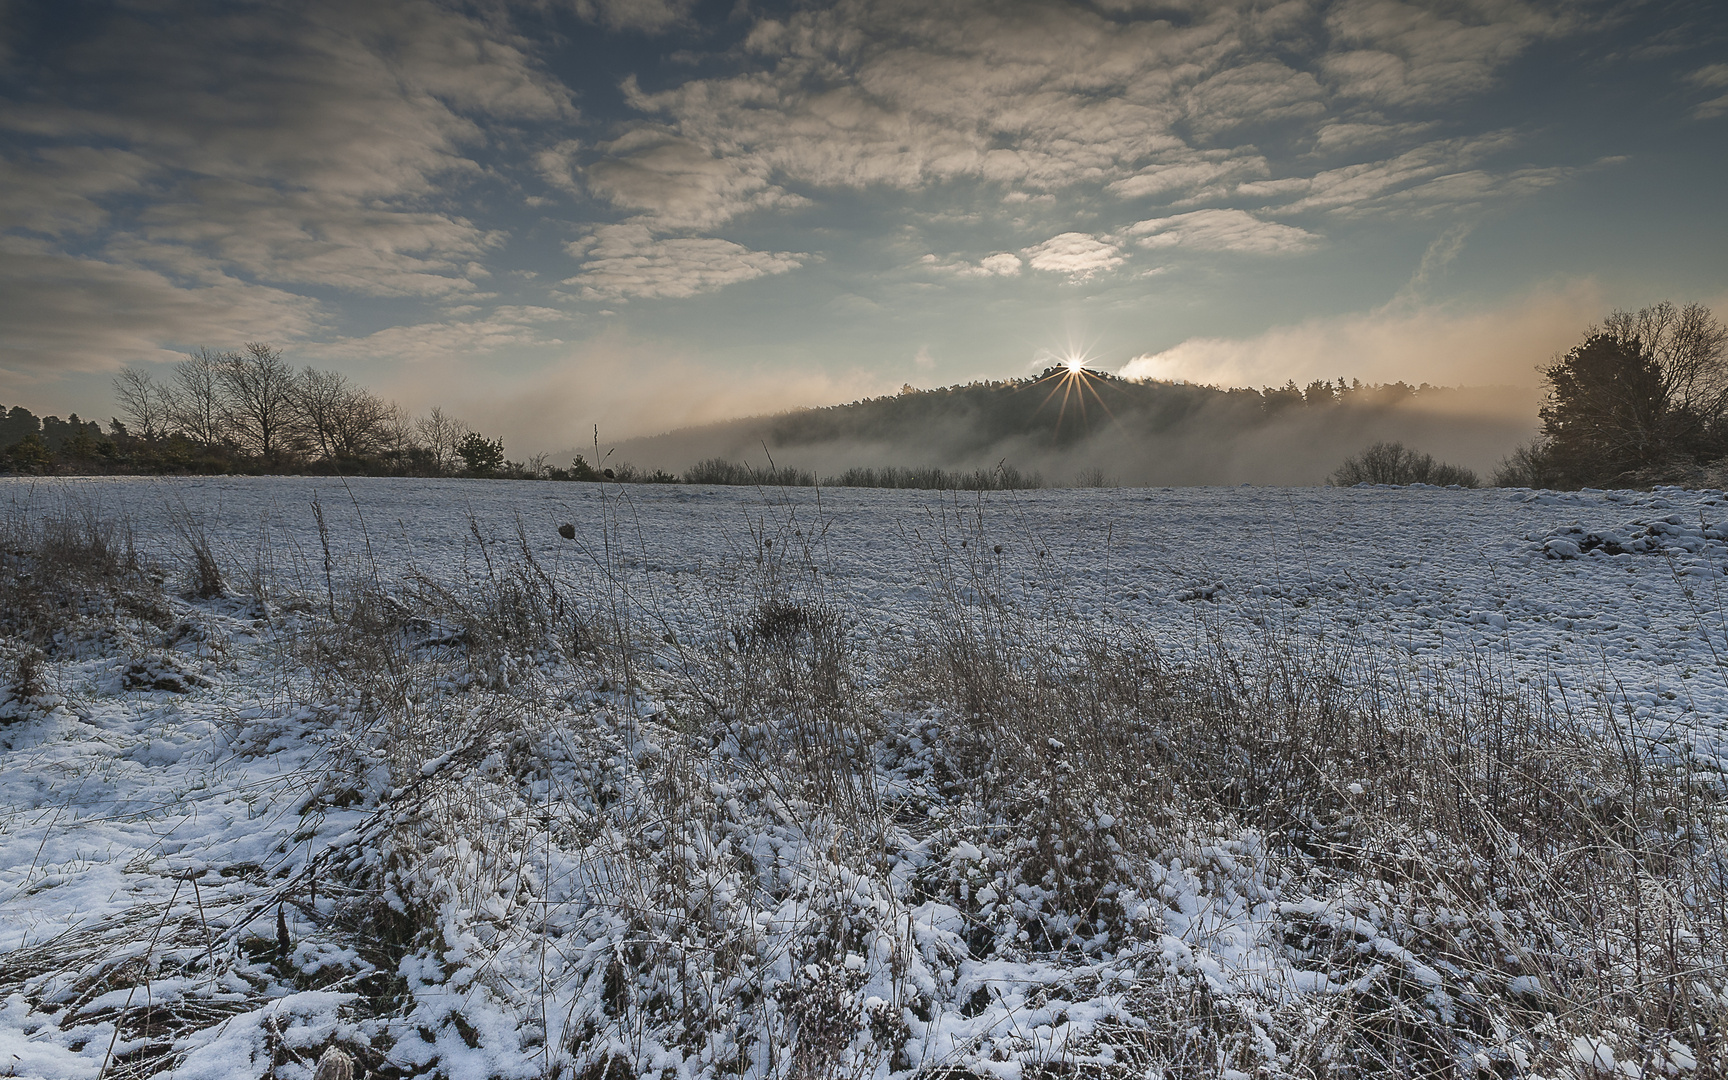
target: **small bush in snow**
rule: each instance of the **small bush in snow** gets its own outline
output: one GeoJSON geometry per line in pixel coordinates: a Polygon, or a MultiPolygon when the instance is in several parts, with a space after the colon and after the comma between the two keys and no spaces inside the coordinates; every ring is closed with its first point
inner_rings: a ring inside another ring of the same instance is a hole
{"type": "Polygon", "coordinates": [[[1352,486],[1359,483],[1405,485],[1419,483],[1441,486],[1456,485],[1469,488],[1478,487],[1478,476],[1470,469],[1437,461],[1430,455],[1413,450],[1397,442],[1379,442],[1348,459],[1331,475],[1330,482],[1336,486],[1352,486]]]}

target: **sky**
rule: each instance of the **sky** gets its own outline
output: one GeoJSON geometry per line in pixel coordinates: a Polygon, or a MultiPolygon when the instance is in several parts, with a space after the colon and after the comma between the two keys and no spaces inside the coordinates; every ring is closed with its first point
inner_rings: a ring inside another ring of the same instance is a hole
{"type": "Polygon", "coordinates": [[[1712,0],[1618,3],[1499,0],[1226,2],[873,0],[812,4],[724,0],[485,0],[194,4],[0,0],[0,402],[106,419],[114,410],[109,380],[125,364],[163,372],[189,350],[271,342],[295,364],[337,369],[418,412],[439,404],[522,454],[583,444],[592,425],[621,438],[739,415],[972,380],[1022,377],[1075,353],[1099,370],[1233,386],[1333,378],[1532,385],[1537,368],[1609,311],[1669,299],[1728,309],[1728,8],[1712,0]]]}

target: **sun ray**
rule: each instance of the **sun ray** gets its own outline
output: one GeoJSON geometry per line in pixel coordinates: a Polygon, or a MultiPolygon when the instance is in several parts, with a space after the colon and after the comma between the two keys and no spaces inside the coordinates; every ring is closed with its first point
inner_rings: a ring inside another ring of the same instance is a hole
{"type": "Polygon", "coordinates": [[[1087,368],[1085,355],[1071,353],[1056,360],[1035,382],[1051,384],[1035,412],[1042,412],[1060,393],[1060,398],[1053,436],[1059,438],[1071,406],[1077,414],[1077,421],[1083,428],[1090,428],[1088,396],[1114,424],[1116,418],[1096,386],[1103,377],[1087,368]]]}

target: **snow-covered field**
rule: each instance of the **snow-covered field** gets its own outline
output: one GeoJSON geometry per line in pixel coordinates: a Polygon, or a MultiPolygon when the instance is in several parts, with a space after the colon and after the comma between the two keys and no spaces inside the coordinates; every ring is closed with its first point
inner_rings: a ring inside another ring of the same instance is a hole
{"type": "MultiPolygon", "coordinates": [[[[0,482],[0,516],[23,523],[68,510],[130,521],[140,547],[167,570],[165,610],[50,649],[38,695],[0,702],[0,1038],[0,1075],[299,1076],[334,1041],[381,1075],[514,1076],[909,1075],[952,1068],[1019,1078],[1055,1064],[1128,1077],[1181,1057],[1222,1076],[1299,1072],[1324,1049],[1328,1010],[1408,984],[1420,1011],[1465,1010],[1464,976],[1420,950],[1389,898],[1339,877],[1303,885],[1245,812],[1239,821],[1136,848],[1108,790],[1087,797],[1079,832],[1100,838],[1112,881],[1080,910],[1057,879],[1020,877],[1012,825],[992,817],[994,773],[954,776],[944,756],[956,703],[919,697],[903,677],[952,636],[944,604],[1012,609],[1072,671],[1091,635],[1132,637],[1175,665],[1273,647],[1328,668],[1357,692],[1462,702],[1472,681],[1705,769],[1728,755],[1728,500],[1722,493],[1400,489],[1098,489],[967,494],[368,479],[224,478],[0,482]],[[561,597],[542,641],[515,631],[482,598],[539,589],[561,597]],[[188,536],[206,538],[227,580],[226,597],[186,599],[188,536]],[[1160,1033],[1149,1016],[1182,1001],[1233,1021],[1160,1033]],[[768,659],[748,678],[744,636],[768,651],[804,632],[816,659],[768,659]],[[1296,923],[1352,943],[1350,963],[1290,944],[1296,923]],[[821,648],[844,651],[844,676],[826,686],[821,648]],[[610,659],[600,638],[632,641],[634,659],[610,659]],[[369,596],[401,617],[350,614],[369,596]],[[776,707],[749,714],[751,687],[776,707]],[[474,626],[498,633],[483,657],[474,626]]],[[[1448,1047],[1463,1071],[1630,1065],[1689,1073],[1723,1035],[1675,1029],[1666,1043],[1610,1027],[1543,1035],[1486,1026],[1477,1044],[1448,1047]]],[[[1509,962],[1502,991],[1521,1001],[1548,985],[1509,962]]],[[[1374,797],[1377,775],[1337,776],[1343,799],[1374,797]]]]}
{"type": "Polygon", "coordinates": [[[180,511],[197,520],[225,560],[244,566],[268,550],[276,572],[317,590],[322,557],[312,503],[320,503],[338,562],[376,564],[387,578],[412,570],[455,583],[482,565],[474,527],[495,547],[512,548],[519,520],[536,555],[555,569],[613,556],[659,589],[658,613],[676,628],[699,617],[675,597],[700,585],[704,571],[749,550],[760,540],[813,531],[832,591],[864,633],[915,623],[928,613],[929,543],[960,525],[980,532],[1018,584],[1059,589],[1078,612],[1139,623],[1184,642],[1214,606],[1249,615],[1273,600],[1294,603],[1299,624],[1326,636],[1348,633],[1439,667],[1486,653],[1521,674],[1587,691],[1618,686],[1641,721],[1659,727],[1728,735],[1723,599],[1728,560],[1728,498],[1720,492],[1536,492],[1520,490],[1210,488],[1061,490],[957,495],[910,491],[773,489],[374,479],[226,478],[177,480],[2,481],[5,509],[50,505],[68,494],[133,521],[140,544],[172,564],[184,558],[171,518],[180,511]],[[578,544],[562,540],[555,527],[574,523],[578,544]]]}

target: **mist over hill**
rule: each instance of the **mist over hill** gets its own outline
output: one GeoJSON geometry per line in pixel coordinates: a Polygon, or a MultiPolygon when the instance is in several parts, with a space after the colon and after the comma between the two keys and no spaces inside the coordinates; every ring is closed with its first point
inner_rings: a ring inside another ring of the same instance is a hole
{"type": "Polygon", "coordinates": [[[1084,482],[1131,485],[1320,484],[1344,458],[1379,440],[1396,440],[1484,474],[1536,430],[1540,391],[1527,387],[1444,387],[1315,382],[1306,387],[1231,389],[1177,382],[1127,380],[1096,372],[1053,368],[1032,379],[979,382],[934,389],[903,388],[897,395],[687,428],[614,444],[614,458],[678,472],[701,460],[716,457],[762,465],[771,454],[775,464],[829,476],[853,467],[928,466],[967,471],[1006,462],[1058,486],[1084,482]]]}

